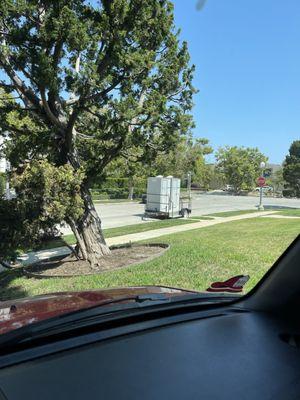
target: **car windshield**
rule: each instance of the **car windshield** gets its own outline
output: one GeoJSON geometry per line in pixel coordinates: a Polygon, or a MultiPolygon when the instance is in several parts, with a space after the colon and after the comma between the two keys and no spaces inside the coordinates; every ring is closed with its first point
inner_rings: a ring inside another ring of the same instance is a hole
{"type": "Polygon", "coordinates": [[[283,3],[278,0],[246,0],[242,2],[218,0],[30,0],[26,1],[2,0],[0,6],[0,326],[13,318],[16,326],[97,305],[142,298],[151,294],[169,296],[191,296],[194,292],[217,293],[216,300],[227,293],[243,295],[253,288],[300,233],[300,127],[299,123],[300,87],[300,27],[299,23],[300,3],[294,0],[283,3]]]}

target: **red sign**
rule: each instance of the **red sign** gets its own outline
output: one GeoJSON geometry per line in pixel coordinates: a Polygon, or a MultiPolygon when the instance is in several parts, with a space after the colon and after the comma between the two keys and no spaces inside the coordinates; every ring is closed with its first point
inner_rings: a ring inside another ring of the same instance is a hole
{"type": "Polygon", "coordinates": [[[257,180],[257,184],[261,187],[265,186],[266,182],[266,179],[263,177],[259,177],[257,180]]]}

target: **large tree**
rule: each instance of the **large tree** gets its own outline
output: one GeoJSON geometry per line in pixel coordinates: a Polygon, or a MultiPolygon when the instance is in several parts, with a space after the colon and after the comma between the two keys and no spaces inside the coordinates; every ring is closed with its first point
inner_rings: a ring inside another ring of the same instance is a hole
{"type": "Polygon", "coordinates": [[[95,210],[88,188],[111,161],[122,155],[126,157],[138,148],[139,159],[150,160],[160,150],[170,148],[191,126],[190,111],[194,89],[191,84],[193,68],[189,66],[189,57],[186,43],[180,44],[174,25],[173,6],[169,0],[102,0],[92,3],[85,0],[2,0],[0,4],[0,68],[5,75],[0,85],[12,98],[0,107],[0,127],[2,132],[10,132],[10,145],[7,152],[13,167],[42,158],[56,167],[70,165],[76,173],[79,169],[85,176],[80,189],[84,207],[84,214],[75,220],[67,215],[67,220],[78,240],[81,255],[94,266],[98,259],[109,252],[101,228],[101,221],[95,210]],[[31,122],[18,127],[17,120],[27,119],[31,122]]]}
{"type": "Polygon", "coordinates": [[[284,163],[283,170],[283,177],[286,182],[286,188],[289,193],[293,196],[300,197],[300,140],[293,142],[289,150],[289,155],[287,155],[284,163]]]}
{"type": "Polygon", "coordinates": [[[216,164],[217,171],[221,173],[225,178],[228,184],[232,185],[236,193],[238,193],[242,190],[249,190],[253,189],[257,178],[259,177],[262,171],[260,169],[260,164],[267,161],[267,157],[262,154],[257,148],[233,147],[227,146],[223,148],[220,148],[216,155],[217,165],[216,164]]]}

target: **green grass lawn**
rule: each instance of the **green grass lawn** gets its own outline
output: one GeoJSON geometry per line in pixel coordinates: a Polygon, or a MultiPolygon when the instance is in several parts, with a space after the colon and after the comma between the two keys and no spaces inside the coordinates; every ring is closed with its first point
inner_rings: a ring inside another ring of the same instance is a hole
{"type": "MultiPolygon", "coordinates": [[[[202,219],[202,220],[211,219],[204,217],[192,217],[195,219],[171,219],[161,220],[150,222],[114,228],[104,229],[105,238],[110,238],[130,234],[144,232],[151,230],[159,229],[164,228],[181,225],[190,224],[197,222],[202,219]]],[[[76,243],[75,236],[71,234],[58,238],[57,238],[41,244],[34,250],[46,250],[54,248],[63,246],[67,243],[71,245],[76,243]]]]}
{"type": "Polygon", "coordinates": [[[104,273],[100,275],[85,277],[40,280],[24,278],[20,273],[15,271],[2,273],[0,277],[1,291],[0,296],[1,300],[53,292],[81,290],[124,286],[147,285],[165,285],[200,290],[205,290],[212,281],[223,280],[237,274],[249,274],[251,279],[247,286],[247,290],[251,289],[261,278],[279,256],[299,233],[299,220],[289,219],[254,218],[217,225],[197,230],[165,236],[151,241],[169,243],[172,247],[161,257],[140,265],[130,267],[117,271],[104,273]]]}
{"type": "Polygon", "coordinates": [[[191,219],[178,218],[180,219],[168,219],[148,222],[146,223],[127,226],[115,228],[105,229],[104,232],[105,237],[109,238],[114,237],[121,236],[134,233],[145,232],[151,230],[159,229],[164,228],[181,225],[190,224],[197,222],[191,219]]]}
{"type": "Polygon", "coordinates": [[[191,215],[190,218],[190,219],[199,220],[212,220],[215,218],[208,216],[195,216],[191,215]]]}
{"type": "Polygon", "coordinates": [[[259,211],[256,208],[255,210],[251,209],[252,210],[243,210],[233,211],[223,212],[215,213],[207,215],[207,216],[212,217],[225,217],[223,218],[237,216],[247,214],[249,214],[254,213],[259,211]]]}
{"type": "Polygon", "coordinates": [[[277,215],[287,216],[300,217],[300,209],[284,209],[286,210],[282,210],[277,213],[277,215]]]}

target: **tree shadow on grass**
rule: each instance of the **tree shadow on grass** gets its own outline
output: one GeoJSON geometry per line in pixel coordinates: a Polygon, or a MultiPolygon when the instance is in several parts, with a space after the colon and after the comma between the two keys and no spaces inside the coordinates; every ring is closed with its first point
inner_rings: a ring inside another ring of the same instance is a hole
{"type": "Polygon", "coordinates": [[[297,208],[295,207],[283,206],[277,205],[279,206],[273,205],[264,205],[265,210],[272,210],[276,211],[285,210],[297,210],[297,208]]]}
{"type": "Polygon", "coordinates": [[[0,273],[0,301],[13,300],[13,299],[22,298],[23,298],[29,295],[28,294],[26,290],[20,285],[16,285],[12,282],[17,279],[17,278],[24,277],[24,275],[22,269],[17,269],[15,270],[8,270],[4,272],[0,273]]]}
{"type": "Polygon", "coordinates": [[[240,197],[233,192],[221,191],[215,191],[217,192],[211,191],[213,192],[203,192],[196,195],[201,195],[201,196],[205,195],[210,196],[214,195],[217,196],[233,196],[240,197]]]}

